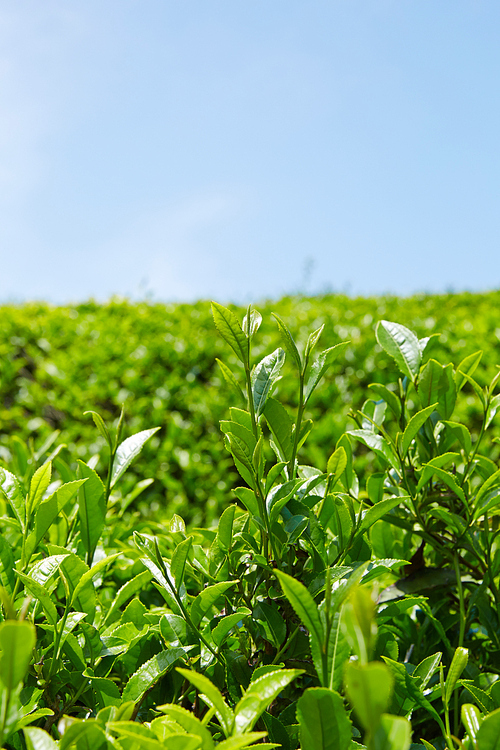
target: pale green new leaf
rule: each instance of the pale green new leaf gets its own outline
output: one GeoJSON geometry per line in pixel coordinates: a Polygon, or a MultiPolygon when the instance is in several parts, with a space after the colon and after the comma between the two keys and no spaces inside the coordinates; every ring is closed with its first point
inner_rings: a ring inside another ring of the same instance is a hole
{"type": "Polygon", "coordinates": [[[9,503],[24,533],[26,527],[26,498],[19,481],[13,474],[5,469],[0,468],[0,489],[9,503]]]}
{"type": "Polygon", "coordinates": [[[256,310],[249,307],[246,314],[243,319],[242,324],[242,329],[246,335],[251,339],[261,325],[262,319],[262,315],[256,310]]]}
{"type": "Polygon", "coordinates": [[[409,750],[411,743],[411,739],[412,733],[410,721],[404,717],[387,714],[382,714],[380,721],[373,734],[373,750],[409,750]]]}
{"type": "Polygon", "coordinates": [[[368,430],[360,429],[356,429],[354,430],[349,430],[346,434],[356,438],[362,442],[373,451],[384,461],[389,463],[396,471],[400,471],[399,463],[391,447],[385,438],[368,430]]]}
{"type": "Polygon", "coordinates": [[[445,689],[444,700],[446,705],[449,705],[452,694],[455,688],[456,684],[467,664],[468,658],[468,649],[459,646],[455,651],[447,676],[445,684],[445,689]]]}
{"type": "Polygon", "coordinates": [[[347,465],[347,455],[344,446],[339,446],[330,457],[327,464],[327,473],[333,476],[330,487],[332,489],[343,474],[347,465]]]}
{"type": "Polygon", "coordinates": [[[114,458],[111,476],[111,488],[112,488],[134,460],[140,453],[144,445],[161,427],[154,428],[141,431],[124,440],[118,447],[114,458]]]}
{"type": "Polygon", "coordinates": [[[478,351],[464,358],[457,368],[455,375],[455,380],[457,391],[458,393],[460,391],[467,380],[467,374],[470,378],[475,371],[482,357],[483,351],[478,351]]]}
{"type": "Polygon", "coordinates": [[[461,708],[461,715],[462,721],[470,738],[471,738],[473,742],[476,742],[478,732],[482,719],[481,713],[475,705],[471,704],[463,704],[461,708]]]}
{"type": "Polygon", "coordinates": [[[220,369],[224,379],[226,383],[229,387],[231,391],[235,393],[239,399],[244,404],[246,401],[245,396],[234,375],[228,366],[216,357],[216,361],[220,369]]]}
{"type": "Polygon", "coordinates": [[[393,358],[403,374],[407,376],[414,382],[419,372],[422,356],[418,339],[414,333],[403,325],[383,320],[377,324],[376,331],[376,337],[378,342],[387,353],[393,358]]]}
{"type": "Polygon", "coordinates": [[[243,696],[234,709],[234,734],[242,734],[251,730],[258,719],[284,688],[304,671],[295,669],[275,669],[251,682],[243,696]]]}
{"type": "Polygon", "coordinates": [[[14,690],[24,678],[29,664],[36,641],[36,634],[35,627],[27,621],[8,620],[0,624],[0,681],[8,691],[14,690]]]}
{"type": "Polygon", "coordinates": [[[285,348],[288,352],[300,373],[302,369],[302,362],[296,345],[291,334],[283,320],[276,314],[272,313],[277,322],[281,339],[285,348]]]}
{"type": "Polygon", "coordinates": [[[477,733],[476,738],[477,746],[478,750],[500,750],[500,709],[497,709],[485,717],[482,722],[477,733]]]}
{"type": "Polygon", "coordinates": [[[350,342],[341,342],[319,354],[317,358],[313,363],[311,367],[309,376],[304,391],[304,403],[306,404],[321,379],[334,361],[347,347],[350,342]]]}
{"type": "Polygon", "coordinates": [[[84,478],[64,484],[60,487],[52,494],[47,498],[41,501],[36,509],[34,525],[33,531],[28,535],[25,546],[25,561],[28,562],[32,554],[49,529],[51,525],[67,504],[76,494],[79,489],[88,479],[84,478]]]}
{"type": "Polygon", "coordinates": [[[248,348],[247,337],[242,329],[236,316],[229,310],[216,302],[212,302],[212,312],[215,325],[220,334],[233,350],[242,363],[246,364],[248,360],[248,348]]]}
{"type": "Polygon", "coordinates": [[[249,732],[242,735],[230,737],[224,740],[217,745],[217,750],[246,750],[246,748],[255,747],[255,750],[265,750],[271,747],[278,747],[275,745],[271,745],[259,743],[258,745],[252,744],[266,736],[267,732],[249,732]]]}
{"type": "Polygon", "coordinates": [[[437,402],[439,398],[440,384],[440,380],[444,369],[442,365],[434,359],[430,359],[422,370],[419,379],[417,391],[422,407],[426,407],[437,402]]]}
{"type": "Polygon", "coordinates": [[[104,439],[105,439],[111,451],[112,449],[112,440],[109,431],[104,422],[100,414],[92,410],[88,410],[84,412],[84,415],[90,414],[91,415],[95,425],[104,439]]]}
{"type": "Polygon", "coordinates": [[[216,537],[218,546],[222,551],[227,553],[231,549],[232,543],[234,516],[235,518],[236,505],[231,505],[225,509],[220,518],[217,530],[217,535],[216,537]]]}
{"type": "Polygon", "coordinates": [[[48,461],[36,470],[31,480],[28,501],[28,505],[29,509],[28,514],[30,518],[31,515],[40,502],[51,481],[52,469],[52,465],[50,461],[48,461]]]}
{"type": "Polygon", "coordinates": [[[42,729],[37,727],[24,727],[23,731],[26,742],[27,750],[58,750],[58,745],[48,733],[42,729]]]}
{"type": "Polygon", "coordinates": [[[263,358],[256,366],[252,376],[252,394],[254,405],[255,414],[257,418],[262,414],[268,397],[275,382],[279,379],[281,370],[285,360],[285,353],[283,349],[278,348],[271,354],[263,358]]]}
{"type": "Polygon", "coordinates": [[[156,708],[178,724],[188,733],[199,736],[201,740],[201,750],[212,750],[214,743],[211,735],[207,728],[202,723],[192,712],[180,706],[173,704],[165,704],[156,707],[156,708]]]}
{"type": "Polygon", "coordinates": [[[209,706],[213,706],[221,723],[226,738],[230,734],[233,721],[233,713],[225,701],[222,695],[218,689],[206,676],[191,670],[180,668],[176,669],[183,677],[191,682],[198,690],[205,701],[209,706]]]}
{"type": "Polygon", "coordinates": [[[381,662],[373,662],[363,665],[350,661],[346,664],[345,677],[345,687],[350,702],[361,723],[365,729],[371,729],[377,725],[381,716],[389,706],[393,688],[394,679],[388,667],[381,662]]]}
{"type": "Polygon", "coordinates": [[[305,690],[297,704],[297,716],[300,726],[299,735],[300,733],[301,750],[348,750],[351,744],[352,728],[341,696],[332,690],[325,688],[310,688],[305,690]]]}

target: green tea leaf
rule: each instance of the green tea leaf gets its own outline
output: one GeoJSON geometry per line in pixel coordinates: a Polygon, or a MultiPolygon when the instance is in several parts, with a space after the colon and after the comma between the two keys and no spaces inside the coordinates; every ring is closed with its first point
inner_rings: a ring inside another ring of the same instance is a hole
{"type": "Polygon", "coordinates": [[[212,312],[215,325],[220,334],[233,350],[243,364],[248,364],[248,345],[247,338],[236,317],[231,311],[216,302],[212,302],[212,312]]]}
{"type": "Polygon", "coordinates": [[[8,620],[0,624],[0,681],[8,691],[14,690],[23,679],[27,671],[28,667],[36,641],[36,633],[35,628],[30,622],[8,620]]]}
{"type": "Polygon", "coordinates": [[[387,442],[385,438],[368,430],[360,429],[353,430],[350,430],[345,433],[359,440],[372,450],[375,454],[381,458],[384,463],[389,463],[396,471],[400,470],[399,462],[388,442],[387,442]]]}
{"type": "Polygon", "coordinates": [[[484,718],[477,732],[476,741],[478,750],[500,750],[500,709],[497,709],[484,718]]]}
{"type": "Polygon", "coordinates": [[[445,689],[444,700],[446,705],[449,705],[451,697],[455,688],[457,681],[461,675],[467,664],[468,658],[468,649],[459,646],[455,651],[447,676],[445,684],[445,689]]]}
{"type": "Polygon", "coordinates": [[[255,414],[257,418],[263,413],[266,402],[273,386],[279,378],[281,370],[285,360],[285,352],[280,347],[271,354],[263,358],[256,366],[252,376],[252,394],[254,405],[255,414]]]}
{"type": "Polygon", "coordinates": [[[358,533],[363,534],[379,520],[385,516],[389,511],[401,504],[403,504],[410,498],[407,496],[400,496],[402,497],[390,498],[379,501],[378,503],[367,510],[362,519],[361,525],[358,533]]]}
{"type": "Polygon", "coordinates": [[[327,473],[332,475],[333,478],[330,487],[333,488],[344,472],[347,465],[347,455],[344,446],[339,446],[330,457],[327,464],[327,473]]]}
{"type": "Polygon", "coordinates": [[[272,313],[277,323],[282,343],[294,362],[299,372],[302,372],[302,362],[296,345],[291,334],[283,320],[276,314],[272,313]]]}
{"type": "Polygon", "coordinates": [[[467,380],[466,375],[471,377],[475,371],[482,357],[483,351],[478,351],[464,358],[457,368],[455,376],[455,380],[457,391],[458,393],[460,391],[467,380]]]}
{"type": "Polygon", "coordinates": [[[177,590],[179,589],[183,581],[184,577],[186,563],[193,541],[192,537],[188,537],[176,546],[171,562],[171,572],[174,578],[177,590]]]}
{"type": "Polygon", "coordinates": [[[350,342],[342,342],[322,352],[313,363],[310,370],[310,374],[304,390],[304,403],[307,403],[310,397],[321,379],[334,361],[347,347],[350,342]]]}
{"type": "Polygon", "coordinates": [[[15,585],[15,578],[14,574],[15,562],[12,547],[2,535],[0,535],[0,585],[4,587],[8,594],[12,595],[15,585]]]}
{"type": "Polygon", "coordinates": [[[309,632],[319,651],[322,650],[325,638],[324,629],[319,616],[317,606],[309,592],[304,585],[284,572],[276,570],[275,573],[282,587],[284,593],[297,614],[309,632]]]}
{"type": "Polygon", "coordinates": [[[402,449],[403,457],[406,455],[411,444],[416,435],[438,405],[437,402],[416,413],[409,421],[404,431],[402,439],[402,449]]]}
{"type": "Polygon", "coordinates": [[[220,721],[225,735],[228,736],[231,732],[233,721],[233,713],[226,703],[217,687],[205,676],[191,670],[177,668],[177,672],[194,685],[200,692],[201,696],[209,706],[213,706],[220,721]]]}
{"type": "MultiPolygon", "coordinates": [[[[244,460],[250,462],[257,443],[255,436],[252,430],[234,421],[226,420],[221,420],[220,425],[221,430],[230,441],[231,446],[235,443],[242,446],[242,455],[244,455],[244,460]]],[[[238,457],[242,460],[239,453],[238,457]]]]}
{"type": "Polygon", "coordinates": [[[272,488],[266,499],[266,505],[271,525],[272,525],[279,515],[281,511],[293,496],[300,486],[304,484],[304,480],[300,479],[296,480],[291,480],[285,483],[272,488]]]}
{"type": "Polygon", "coordinates": [[[308,688],[302,695],[297,704],[297,714],[299,721],[301,746],[302,750],[349,750],[351,743],[351,723],[347,715],[342,698],[339,694],[326,688],[308,688]]]}
{"type": "Polygon", "coordinates": [[[26,499],[19,480],[11,473],[5,469],[0,468],[0,489],[3,494],[9,503],[24,533],[26,528],[26,499]]]}
{"type": "Polygon", "coordinates": [[[78,469],[80,476],[86,480],[79,489],[78,500],[78,512],[80,524],[80,532],[83,545],[87,554],[87,561],[91,564],[96,546],[100,538],[105,525],[106,509],[105,490],[104,485],[95,471],[79,460],[78,469]]]}
{"type": "MultiPolygon", "coordinates": [[[[256,742],[266,736],[267,732],[248,732],[243,735],[230,737],[224,740],[217,745],[217,750],[244,750],[249,749],[254,747],[253,743],[256,742]]],[[[264,750],[270,746],[266,744],[259,743],[261,747],[264,750]]],[[[273,744],[271,747],[275,747],[273,744]]]]}
{"type": "Polygon", "coordinates": [[[279,459],[287,463],[291,458],[293,447],[293,423],[288,413],[282,405],[274,399],[270,397],[267,401],[264,410],[264,414],[274,438],[277,447],[279,452],[279,459]]]}
{"type": "Polygon", "coordinates": [[[244,394],[234,375],[227,365],[220,360],[221,359],[216,358],[216,361],[221,371],[226,384],[230,389],[238,398],[243,404],[246,403],[245,395],[244,394]]]}
{"type": "Polygon", "coordinates": [[[31,556],[49,529],[52,524],[61,512],[67,505],[69,501],[73,499],[80,488],[87,481],[87,477],[64,484],[58,488],[54,493],[44,500],[41,501],[36,509],[34,525],[33,531],[28,535],[25,546],[25,561],[28,562],[31,556]]]}
{"type": "Polygon", "coordinates": [[[380,721],[373,734],[373,750],[409,750],[411,743],[411,736],[412,734],[410,722],[405,717],[382,714],[380,721]]]}
{"type": "Polygon", "coordinates": [[[100,414],[92,410],[88,410],[84,412],[84,415],[90,414],[91,415],[95,425],[103,438],[105,439],[108,445],[110,450],[112,450],[113,444],[109,431],[105,424],[105,423],[100,414]]]}
{"type": "Polygon", "coordinates": [[[111,488],[112,488],[138,455],[139,455],[144,445],[161,427],[155,427],[155,428],[144,430],[124,440],[118,447],[114,458],[111,476],[111,488]]]}
{"type": "Polygon", "coordinates": [[[376,337],[379,344],[395,361],[402,373],[407,376],[414,382],[419,372],[422,356],[419,344],[418,339],[414,333],[403,325],[383,320],[376,325],[376,337]]]}
{"type": "Polygon", "coordinates": [[[394,681],[391,673],[387,666],[380,662],[372,662],[365,665],[360,665],[355,662],[349,661],[346,666],[345,675],[345,687],[349,700],[363,727],[368,730],[374,728],[378,723],[382,714],[388,708],[392,694],[394,681]]]}
{"type": "Polygon", "coordinates": [[[186,659],[186,649],[182,648],[173,648],[161,652],[157,654],[144,664],[131,676],[126,684],[122,697],[122,701],[132,701],[136,702],[168,672],[177,661],[186,659]]]}
{"type": "Polygon", "coordinates": [[[264,632],[264,637],[278,649],[285,640],[287,632],[286,624],[275,605],[268,604],[264,601],[259,601],[253,612],[253,619],[260,623],[261,628],[264,632]]]}
{"type": "Polygon", "coordinates": [[[399,400],[395,393],[387,388],[385,385],[378,383],[374,383],[367,386],[371,389],[382,399],[386,402],[396,418],[399,420],[401,413],[401,405],[399,400]]]}
{"type": "Polygon", "coordinates": [[[470,432],[466,426],[456,422],[445,420],[442,421],[458,440],[460,444],[464,449],[467,456],[469,455],[472,447],[472,441],[470,432]]]}
{"type": "Polygon", "coordinates": [[[244,619],[252,614],[251,610],[245,607],[241,607],[234,613],[223,617],[212,631],[212,638],[217,647],[220,648],[222,644],[233,628],[237,626],[244,619]]]}
{"type": "Polygon", "coordinates": [[[217,583],[207,587],[196,596],[191,605],[190,614],[194,626],[198,627],[206,613],[212,608],[217,600],[230,588],[238,584],[238,580],[233,581],[228,581],[217,583]]]}
{"type": "Polygon", "coordinates": [[[216,538],[219,547],[222,551],[227,553],[231,549],[233,532],[233,526],[236,508],[236,505],[231,505],[224,511],[219,521],[216,538]]]}
{"type": "Polygon", "coordinates": [[[17,571],[15,572],[23,582],[26,590],[29,591],[32,596],[40,602],[47,618],[51,625],[56,625],[59,619],[56,608],[52,601],[52,597],[47,589],[29,576],[17,571]]]}
{"type": "Polygon", "coordinates": [[[124,584],[117,592],[109,608],[106,613],[104,623],[112,622],[114,616],[118,611],[122,605],[126,602],[139,591],[143,589],[146,584],[151,580],[151,574],[149,570],[145,570],[135,576],[124,584]]]}
{"type": "Polygon", "coordinates": [[[52,465],[50,461],[38,468],[31,479],[30,488],[28,499],[28,515],[30,516],[37,507],[41,500],[51,481],[52,469],[52,465]]]}
{"type": "Polygon", "coordinates": [[[214,744],[211,734],[198,718],[196,718],[192,712],[180,706],[173,704],[165,704],[156,707],[156,710],[162,711],[168,718],[170,718],[182,727],[187,732],[193,735],[200,737],[201,741],[201,750],[213,750],[214,744]]]}
{"type": "Polygon", "coordinates": [[[422,370],[420,374],[417,391],[422,407],[427,407],[438,402],[440,389],[440,381],[444,369],[442,365],[434,359],[430,359],[422,370]]]}
{"type": "Polygon", "coordinates": [[[295,669],[275,669],[252,681],[242,698],[237,704],[234,710],[234,734],[242,734],[251,730],[257,720],[265,710],[275,699],[284,688],[304,671],[295,669]]]}
{"type": "Polygon", "coordinates": [[[252,338],[261,325],[262,319],[261,314],[250,306],[247,311],[247,313],[244,317],[242,323],[242,328],[243,332],[248,336],[246,337],[252,338]]]}
{"type": "Polygon", "coordinates": [[[463,704],[461,708],[461,715],[462,721],[470,738],[471,738],[474,743],[477,739],[477,735],[482,719],[482,717],[480,712],[474,704],[463,704]]]}
{"type": "Polygon", "coordinates": [[[24,727],[23,731],[26,742],[27,750],[58,750],[58,745],[47,732],[40,728],[36,727],[24,727]]]}

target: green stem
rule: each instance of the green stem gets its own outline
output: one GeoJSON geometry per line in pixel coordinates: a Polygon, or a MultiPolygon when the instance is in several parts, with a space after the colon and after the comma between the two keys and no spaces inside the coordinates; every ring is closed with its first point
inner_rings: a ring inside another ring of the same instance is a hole
{"type": "Polygon", "coordinates": [[[454,553],[454,564],[457,586],[457,591],[459,600],[460,622],[458,647],[462,647],[464,641],[466,622],[465,605],[463,588],[461,578],[461,574],[458,554],[454,553]]]}
{"type": "Polygon", "coordinates": [[[304,375],[302,371],[300,375],[299,402],[297,416],[292,453],[288,468],[289,479],[295,479],[295,464],[300,436],[301,426],[304,408],[304,375]]]}
{"type": "Polygon", "coordinates": [[[272,664],[277,664],[282,656],[286,651],[294,640],[298,633],[300,629],[300,624],[298,624],[289,637],[278,652],[271,663],[272,664]]]}
{"type": "Polygon", "coordinates": [[[170,577],[165,566],[163,571],[166,579],[174,597],[188,625],[214,657],[225,668],[225,662],[221,655],[214,650],[204,637],[200,630],[195,626],[176,589],[170,578],[170,577]]]}

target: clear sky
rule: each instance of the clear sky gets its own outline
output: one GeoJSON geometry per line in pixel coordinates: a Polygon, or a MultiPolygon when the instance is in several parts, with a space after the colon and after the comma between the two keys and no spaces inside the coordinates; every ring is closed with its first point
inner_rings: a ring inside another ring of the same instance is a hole
{"type": "Polygon", "coordinates": [[[293,292],[346,291],[354,295],[500,288],[500,3],[496,0],[34,0],[0,0],[0,301],[43,299],[56,303],[120,295],[189,301],[201,298],[246,302],[293,292]]]}

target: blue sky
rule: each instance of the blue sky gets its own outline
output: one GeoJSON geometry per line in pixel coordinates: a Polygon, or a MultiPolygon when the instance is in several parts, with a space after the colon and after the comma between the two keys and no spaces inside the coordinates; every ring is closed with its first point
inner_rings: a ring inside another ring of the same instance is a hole
{"type": "Polygon", "coordinates": [[[0,0],[0,301],[43,299],[56,303],[122,295],[137,298],[190,301],[201,298],[247,302],[301,290],[313,293],[327,290],[366,294],[499,288],[500,85],[499,2],[472,0],[147,0],[0,0]]]}

